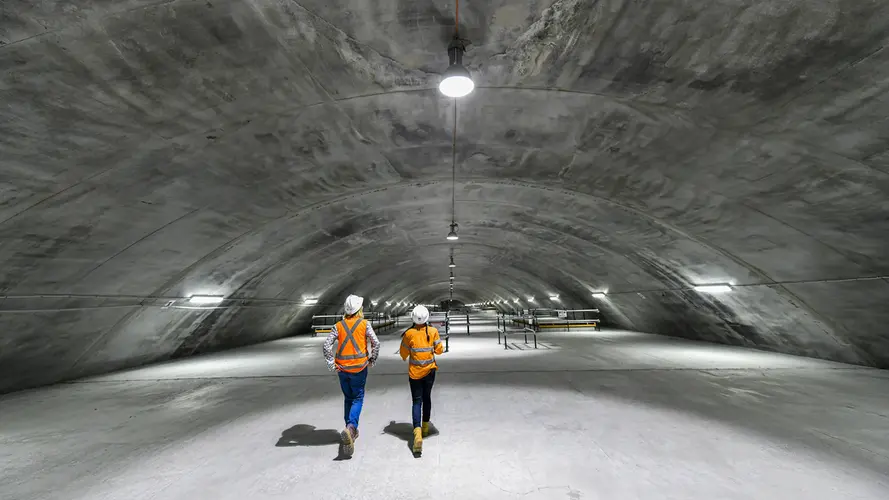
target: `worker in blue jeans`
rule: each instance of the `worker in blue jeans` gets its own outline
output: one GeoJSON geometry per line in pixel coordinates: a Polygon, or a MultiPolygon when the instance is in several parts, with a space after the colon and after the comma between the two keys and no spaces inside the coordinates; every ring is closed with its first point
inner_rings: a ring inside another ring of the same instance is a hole
{"type": "Polygon", "coordinates": [[[329,369],[338,373],[341,388],[344,398],[344,413],[345,427],[341,434],[341,441],[344,455],[351,456],[354,452],[354,444],[358,437],[358,426],[363,403],[368,372],[368,368],[375,364],[379,354],[379,342],[371,325],[363,317],[362,310],[363,298],[351,294],[346,300],[344,307],[345,314],[343,320],[334,325],[324,345],[323,350],[329,369]]]}

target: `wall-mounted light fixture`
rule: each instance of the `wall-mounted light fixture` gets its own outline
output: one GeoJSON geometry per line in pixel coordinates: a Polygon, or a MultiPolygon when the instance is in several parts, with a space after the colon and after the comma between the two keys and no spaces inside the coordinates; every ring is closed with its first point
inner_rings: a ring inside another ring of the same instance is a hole
{"type": "Polygon", "coordinates": [[[189,303],[199,305],[205,305],[218,304],[224,301],[224,296],[220,295],[193,295],[189,297],[189,303]]]}
{"type": "Polygon", "coordinates": [[[694,287],[694,290],[704,293],[717,294],[730,292],[732,291],[732,287],[726,284],[712,284],[708,285],[698,285],[694,287]]]}
{"type": "Polygon", "coordinates": [[[606,298],[607,294],[606,292],[596,292],[591,295],[595,298],[597,298],[601,299],[606,298]]]}
{"type": "Polygon", "coordinates": [[[303,300],[304,305],[310,305],[308,306],[315,305],[318,303],[318,299],[312,298],[308,298],[303,300]]]}

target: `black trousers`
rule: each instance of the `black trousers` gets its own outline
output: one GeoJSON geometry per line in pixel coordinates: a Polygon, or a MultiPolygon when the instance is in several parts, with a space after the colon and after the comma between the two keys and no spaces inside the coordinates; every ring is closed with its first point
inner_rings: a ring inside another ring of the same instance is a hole
{"type": "Polygon", "coordinates": [[[421,410],[422,412],[422,422],[429,422],[431,415],[431,394],[435,379],[436,370],[432,369],[428,375],[421,379],[409,379],[412,398],[413,403],[412,408],[412,416],[413,428],[421,427],[421,410]]]}

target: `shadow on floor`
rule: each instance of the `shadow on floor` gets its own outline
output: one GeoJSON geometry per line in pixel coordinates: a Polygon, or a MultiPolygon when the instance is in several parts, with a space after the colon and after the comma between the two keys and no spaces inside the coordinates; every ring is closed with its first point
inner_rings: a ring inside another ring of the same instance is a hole
{"type": "Polygon", "coordinates": [[[303,424],[298,424],[284,431],[276,444],[276,447],[305,446],[320,446],[331,445],[340,443],[340,432],[331,429],[317,430],[314,426],[303,424]]]}
{"type": "Polygon", "coordinates": [[[411,423],[396,423],[395,421],[391,421],[383,430],[384,433],[398,438],[405,442],[409,451],[413,454],[413,428],[411,423]]]}
{"type": "MultiPolygon", "coordinates": [[[[396,423],[395,421],[391,421],[383,430],[384,433],[398,438],[405,442],[409,450],[413,453],[412,447],[413,441],[413,428],[411,423],[396,423]]],[[[430,431],[428,436],[424,438],[424,441],[439,434],[438,430],[434,425],[430,425],[430,431]]]]}
{"type": "Polygon", "coordinates": [[[284,431],[275,446],[280,447],[305,446],[320,446],[337,445],[338,451],[335,461],[349,460],[351,457],[346,454],[340,438],[340,432],[332,429],[326,429],[318,430],[313,425],[298,424],[284,431]]]}
{"type": "Polygon", "coordinates": [[[409,443],[411,443],[413,439],[413,429],[411,423],[396,423],[395,421],[391,421],[383,430],[384,433],[391,435],[409,443]]]}

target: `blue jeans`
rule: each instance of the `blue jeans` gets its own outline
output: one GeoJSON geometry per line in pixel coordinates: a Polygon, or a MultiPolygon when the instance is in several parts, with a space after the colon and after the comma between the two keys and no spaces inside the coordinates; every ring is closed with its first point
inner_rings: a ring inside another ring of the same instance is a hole
{"type": "Polygon", "coordinates": [[[338,372],[342,391],[344,396],[344,417],[346,425],[352,425],[357,431],[361,411],[362,409],[368,372],[367,367],[360,372],[356,373],[338,372]]]}
{"type": "Polygon", "coordinates": [[[421,427],[421,417],[423,422],[429,422],[431,415],[431,395],[435,379],[436,370],[432,369],[424,378],[417,380],[409,379],[410,386],[412,397],[412,423],[414,428],[421,427]]]}

